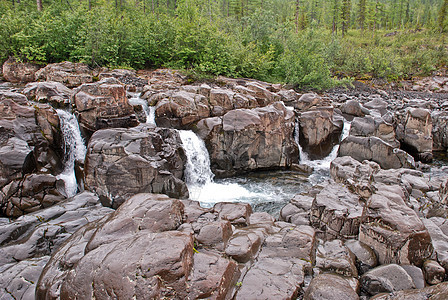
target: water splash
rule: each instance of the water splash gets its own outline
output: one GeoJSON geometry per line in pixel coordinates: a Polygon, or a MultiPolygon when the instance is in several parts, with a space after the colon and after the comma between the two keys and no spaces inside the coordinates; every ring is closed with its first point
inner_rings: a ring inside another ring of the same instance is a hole
{"type": "MultiPolygon", "coordinates": [[[[328,156],[322,159],[318,160],[311,160],[308,155],[303,149],[300,145],[299,140],[299,126],[297,121],[295,127],[295,140],[299,148],[300,164],[304,164],[313,167],[315,171],[324,170],[329,170],[331,162],[337,157],[339,146],[339,144],[335,145],[328,156]]],[[[343,131],[342,132],[341,141],[348,136],[350,131],[351,123],[344,119],[343,131]]]]}
{"type": "Polygon", "coordinates": [[[57,176],[58,179],[62,179],[65,183],[65,193],[67,197],[72,197],[78,192],[78,186],[75,174],[75,161],[84,161],[87,151],[84,143],[84,139],[82,138],[78,122],[74,115],[61,109],[56,110],[60,120],[60,125],[63,136],[64,150],[64,169],[62,173],[57,176]]]}
{"type": "Polygon", "coordinates": [[[129,99],[129,103],[132,105],[141,105],[146,115],[146,124],[151,124],[156,125],[155,118],[155,107],[153,106],[148,106],[148,104],[146,100],[140,98],[141,94],[142,93],[133,93],[129,92],[127,93],[132,96],[129,99]]]}
{"type": "Polygon", "coordinates": [[[210,168],[210,161],[208,152],[203,141],[192,131],[179,130],[179,132],[187,158],[187,162],[185,168],[185,181],[188,187],[190,195],[190,199],[198,201],[204,206],[210,206],[218,202],[238,202],[242,200],[256,196],[255,194],[236,183],[216,183],[213,179],[214,175],[210,168]]]}

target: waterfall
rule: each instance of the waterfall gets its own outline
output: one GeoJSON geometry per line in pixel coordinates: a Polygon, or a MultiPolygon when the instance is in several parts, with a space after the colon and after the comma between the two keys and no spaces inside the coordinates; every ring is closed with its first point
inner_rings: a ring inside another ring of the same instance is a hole
{"type": "MultiPolygon", "coordinates": [[[[304,164],[312,167],[316,170],[328,170],[332,161],[337,157],[339,146],[339,144],[335,145],[328,156],[322,159],[318,160],[310,160],[308,155],[302,148],[299,143],[299,126],[297,121],[295,127],[295,140],[299,148],[300,164],[304,164]]],[[[342,132],[341,141],[348,136],[350,131],[351,123],[344,119],[343,131],[342,132]]]]}
{"type": "Polygon", "coordinates": [[[212,182],[214,176],[210,168],[210,164],[209,155],[204,143],[194,132],[185,130],[179,130],[179,132],[187,158],[187,163],[185,169],[185,180],[188,186],[202,186],[212,182]]]}
{"type": "Polygon", "coordinates": [[[180,130],[177,132],[179,132],[187,158],[187,162],[185,168],[185,181],[189,190],[190,195],[190,199],[199,201],[206,206],[210,206],[217,202],[232,201],[243,201],[247,198],[256,196],[256,194],[249,191],[238,184],[234,183],[217,183],[213,181],[214,174],[212,172],[210,168],[210,161],[208,152],[203,141],[192,131],[180,130]]]}
{"type": "Polygon", "coordinates": [[[72,197],[77,193],[78,187],[74,169],[76,160],[83,161],[85,157],[87,150],[80,132],[79,126],[76,117],[72,114],[60,109],[56,110],[60,120],[60,125],[63,136],[64,150],[64,169],[62,173],[57,176],[58,179],[62,179],[65,183],[65,193],[67,197],[72,197]]]}
{"type": "Polygon", "coordinates": [[[146,123],[156,125],[155,118],[155,107],[153,106],[148,106],[148,104],[146,100],[140,98],[141,94],[142,93],[134,93],[128,92],[131,96],[130,100],[129,98],[129,103],[132,105],[141,105],[146,115],[146,123]]]}

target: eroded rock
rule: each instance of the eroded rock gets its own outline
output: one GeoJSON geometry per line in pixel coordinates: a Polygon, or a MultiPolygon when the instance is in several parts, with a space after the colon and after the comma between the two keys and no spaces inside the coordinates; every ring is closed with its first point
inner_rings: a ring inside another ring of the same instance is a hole
{"type": "Polygon", "coordinates": [[[109,206],[117,207],[132,195],[143,192],[161,193],[178,198],[188,198],[188,189],[182,180],[184,166],[186,159],[180,138],[177,132],[171,129],[155,128],[150,125],[142,125],[135,128],[125,129],[121,128],[96,131],[89,142],[85,166],[85,185],[86,189],[93,191],[99,195],[103,203],[109,206]]]}

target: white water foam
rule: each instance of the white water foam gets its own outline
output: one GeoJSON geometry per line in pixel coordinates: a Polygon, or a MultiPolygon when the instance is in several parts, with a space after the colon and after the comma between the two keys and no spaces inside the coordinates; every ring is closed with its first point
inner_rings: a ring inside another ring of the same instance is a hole
{"type": "Polygon", "coordinates": [[[148,104],[146,100],[140,98],[141,94],[142,93],[133,93],[129,92],[127,93],[131,95],[131,98],[129,98],[129,103],[132,105],[141,105],[146,115],[146,124],[151,124],[156,125],[155,118],[155,107],[153,106],[148,106],[148,104]]]}
{"type": "MultiPolygon", "coordinates": [[[[309,159],[308,153],[305,152],[300,145],[299,140],[299,126],[296,121],[295,130],[296,130],[295,135],[295,140],[299,148],[300,164],[304,164],[312,167],[316,170],[329,170],[331,162],[337,157],[339,147],[339,143],[333,147],[329,155],[323,159],[317,160],[313,160],[309,159]]],[[[341,141],[345,139],[349,135],[351,123],[344,119],[343,131],[342,132],[341,141]]]]}
{"type": "Polygon", "coordinates": [[[78,121],[74,115],[63,110],[58,109],[56,110],[60,120],[60,125],[63,136],[64,150],[64,169],[62,173],[57,176],[58,179],[62,179],[65,183],[65,193],[67,197],[72,197],[78,192],[78,186],[75,174],[75,161],[84,161],[87,151],[79,127],[78,121]]]}
{"type": "Polygon", "coordinates": [[[212,172],[210,168],[210,161],[208,152],[203,141],[192,131],[179,130],[179,132],[187,158],[187,161],[185,169],[185,181],[189,190],[190,195],[190,199],[199,201],[206,207],[218,202],[234,202],[241,201],[242,199],[256,196],[256,194],[249,191],[243,187],[235,183],[217,183],[213,181],[214,174],[212,172]]]}

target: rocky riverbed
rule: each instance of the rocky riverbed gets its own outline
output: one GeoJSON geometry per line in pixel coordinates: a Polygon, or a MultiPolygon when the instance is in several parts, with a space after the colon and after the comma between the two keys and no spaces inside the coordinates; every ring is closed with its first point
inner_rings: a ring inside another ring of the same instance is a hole
{"type": "MultiPolygon", "coordinates": [[[[172,70],[137,72],[126,70],[91,70],[86,65],[67,62],[42,67],[9,59],[3,66],[4,82],[0,82],[0,297],[6,299],[399,299],[448,299],[448,168],[443,157],[448,147],[448,95],[438,88],[430,92],[381,90],[358,84],[352,89],[334,89],[322,94],[309,93],[301,94],[280,85],[245,79],[218,78],[213,82],[193,84],[181,74],[172,70]]],[[[446,82],[437,76],[433,82],[446,82]]]]}

